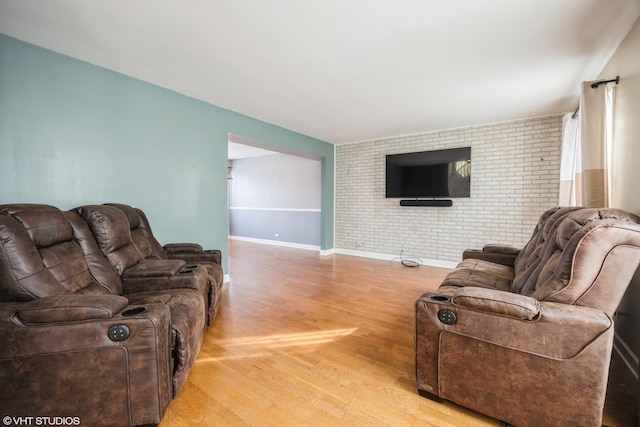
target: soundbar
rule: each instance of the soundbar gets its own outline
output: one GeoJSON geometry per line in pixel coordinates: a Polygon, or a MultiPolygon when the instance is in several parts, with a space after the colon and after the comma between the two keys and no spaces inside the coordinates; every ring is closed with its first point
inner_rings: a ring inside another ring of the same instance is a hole
{"type": "Polygon", "coordinates": [[[399,201],[401,206],[418,206],[441,207],[451,207],[453,203],[450,199],[427,200],[409,199],[403,199],[399,201]]]}

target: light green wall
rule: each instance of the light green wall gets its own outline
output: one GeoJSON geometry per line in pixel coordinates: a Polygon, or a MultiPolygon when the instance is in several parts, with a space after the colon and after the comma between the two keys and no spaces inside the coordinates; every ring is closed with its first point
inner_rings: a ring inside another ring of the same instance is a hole
{"type": "Polygon", "coordinates": [[[333,145],[95,66],[5,36],[0,34],[0,204],[21,202],[52,204],[64,210],[80,205],[113,202],[130,204],[142,208],[147,214],[160,243],[187,241],[197,242],[208,248],[221,248],[225,254],[224,264],[226,273],[227,223],[227,141],[229,132],[265,141],[273,145],[322,159],[322,249],[331,249],[333,245],[334,156],[333,145]]]}

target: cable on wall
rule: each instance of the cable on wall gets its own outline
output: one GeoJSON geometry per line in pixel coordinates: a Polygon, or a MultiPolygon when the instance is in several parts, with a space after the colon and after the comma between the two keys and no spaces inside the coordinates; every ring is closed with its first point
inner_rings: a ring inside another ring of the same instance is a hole
{"type": "Polygon", "coordinates": [[[575,119],[577,116],[579,110],[579,106],[578,106],[575,111],[571,117],[573,119],[575,119]]]}
{"type": "Polygon", "coordinates": [[[422,265],[423,264],[423,260],[417,257],[409,256],[404,256],[404,250],[401,250],[400,256],[394,258],[389,262],[393,262],[399,260],[402,265],[408,267],[418,267],[422,265]]]}

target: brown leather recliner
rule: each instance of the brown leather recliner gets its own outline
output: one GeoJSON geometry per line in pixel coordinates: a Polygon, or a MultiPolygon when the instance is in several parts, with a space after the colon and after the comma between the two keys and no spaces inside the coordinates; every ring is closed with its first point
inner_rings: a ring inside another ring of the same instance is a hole
{"type": "Polygon", "coordinates": [[[85,221],[74,212],[62,212],[51,205],[0,205],[0,382],[6,392],[0,402],[0,414],[19,416],[77,416],[82,425],[113,426],[159,423],[170,400],[180,389],[199,351],[205,326],[205,301],[200,290],[207,274],[202,270],[180,274],[180,264],[141,268],[136,275],[123,282],[118,272],[101,252],[85,221]]]}
{"type": "MultiPolygon", "coordinates": [[[[222,254],[220,250],[214,249],[210,249],[204,250],[201,245],[194,243],[170,243],[162,245],[158,242],[153,233],[145,213],[141,209],[132,207],[128,205],[119,203],[105,203],[105,205],[118,207],[125,213],[130,223],[132,232],[136,244],[140,243],[142,247],[145,247],[144,252],[162,259],[183,259],[190,262],[210,262],[220,266],[222,254]]],[[[217,279],[222,281],[221,268],[215,275],[221,274],[217,279]]]]}
{"type": "Polygon", "coordinates": [[[481,251],[465,251],[465,259],[450,273],[436,292],[423,294],[416,303],[416,380],[419,394],[437,400],[446,399],[516,426],[601,426],[614,331],[613,315],[640,261],[640,217],[616,209],[555,208],[543,214],[531,239],[522,250],[492,245],[481,251]]]}
{"type": "Polygon", "coordinates": [[[193,243],[170,243],[162,246],[154,236],[146,216],[142,210],[125,204],[115,203],[107,203],[104,205],[117,207],[124,213],[128,221],[133,242],[138,250],[145,259],[179,259],[190,263],[204,266],[207,270],[211,284],[209,296],[209,324],[213,321],[219,309],[221,298],[224,273],[221,264],[221,250],[203,250],[201,245],[193,243]]]}

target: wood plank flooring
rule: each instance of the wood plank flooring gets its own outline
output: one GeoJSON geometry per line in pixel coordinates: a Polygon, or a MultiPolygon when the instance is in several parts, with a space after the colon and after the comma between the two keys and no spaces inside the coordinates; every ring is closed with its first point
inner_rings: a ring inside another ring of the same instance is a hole
{"type": "MultiPolygon", "coordinates": [[[[339,255],[320,257],[317,252],[235,241],[229,241],[229,272],[233,283],[225,286],[221,309],[213,325],[207,329],[201,352],[183,389],[169,407],[160,427],[195,426],[411,426],[498,426],[499,422],[448,402],[437,403],[419,396],[414,386],[414,302],[424,292],[436,289],[448,270],[432,267],[409,268],[397,263],[339,255]]],[[[615,408],[616,416],[605,418],[605,424],[612,427],[624,426],[634,415],[635,407],[627,402],[615,408]]]]}

